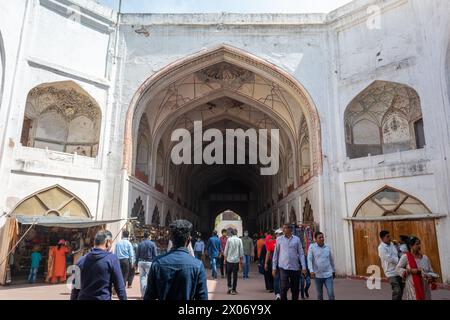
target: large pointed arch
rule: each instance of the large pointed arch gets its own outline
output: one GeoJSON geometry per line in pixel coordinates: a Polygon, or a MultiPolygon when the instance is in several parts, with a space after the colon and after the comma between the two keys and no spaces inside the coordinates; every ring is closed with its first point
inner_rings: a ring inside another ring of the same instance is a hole
{"type": "MultiPolygon", "coordinates": [[[[169,65],[146,80],[134,95],[127,114],[125,130],[123,167],[132,175],[135,150],[136,136],[139,129],[139,123],[149,100],[164,88],[189,75],[214,65],[225,63],[242,68],[271,81],[288,94],[290,98],[302,110],[296,110],[305,115],[310,135],[313,162],[312,168],[315,175],[320,174],[322,170],[321,155],[321,136],[319,115],[310,96],[302,85],[291,75],[268,62],[244,51],[228,45],[221,46],[199,52],[169,65]]],[[[299,129],[292,126],[293,133],[297,134],[299,129]]],[[[296,118],[291,113],[290,117],[296,118]]]]}

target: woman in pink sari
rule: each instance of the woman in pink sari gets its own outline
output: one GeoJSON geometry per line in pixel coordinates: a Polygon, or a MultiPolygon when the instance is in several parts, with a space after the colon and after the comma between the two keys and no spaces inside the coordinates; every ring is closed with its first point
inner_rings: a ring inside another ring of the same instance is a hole
{"type": "Polygon", "coordinates": [[[421,241],[416,237],[410,237],[408,242],[409,252],[405,253],[400,259],[396,269],[398,273],[405,281],[404,297],[408,300],[431,300],[431,290],[430,286],[435,280],[430,262],[427,256],[422,254],[421,249],[421,241]]]}

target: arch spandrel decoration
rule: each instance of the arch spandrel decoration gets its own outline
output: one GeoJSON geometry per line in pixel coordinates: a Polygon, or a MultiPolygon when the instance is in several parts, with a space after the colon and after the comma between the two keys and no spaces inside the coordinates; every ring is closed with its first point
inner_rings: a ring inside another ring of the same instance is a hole
{"type": "Polygon", "coordinates": [[[432,214],[431,210],[419,199],[400,190],[387,186],[385,186],[369,196],[358,206],[354,213],[353,217],[364,218],[370,218],[394,216],[427,215],[432,214]]]}
{"type": "Polygon", "coordinates": [[[57,185],[32,194],[20,202],[11,212],[11,216],[25,215],[26,216],[48,216],[50,215],[63,217],[84,218],[91,219],[92,217],[88,208],[81,199],[69,191],[58,185],[57,185]]]}

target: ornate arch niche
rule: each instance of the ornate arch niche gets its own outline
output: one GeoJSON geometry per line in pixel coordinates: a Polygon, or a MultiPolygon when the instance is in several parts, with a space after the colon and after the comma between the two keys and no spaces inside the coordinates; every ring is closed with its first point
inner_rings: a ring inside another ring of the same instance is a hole
{"type": "Polygon", "coordinates": [[[145,213],[145,209],[144,204],[141,198],[142,197],[138,197],[135,202],[133,206],[132,211],[131,217],[133,218],[137,218],[137,220],[141,226],[147,225],[146,224],[145,213]]]}
{"type": "Polygon", "coordinates": [[[294,207],[291,207],[291,208],[289,216],[289,223],[297,223],[297,219],[296,214],[294,207]]]}
{"type": "Polygon", "coordinates": [[[416,91],[412,87],[397,83],[382,81],[375,81],[355,98],[346,109],[344,118],[347,150],[347,157],[352,158],[365,157],[370,154],[377,155],[422,148],[425,146],[425,140],[420,99],[416,91]]]}
{"type": "Polygon", "coordinates": [[[21,141],[22,145],[25,146],[68,153],[76,153],[83,156],[96,157],[98,153],[101,123],[101,110],[97,103],[79,86],[71,81],[41,84],[30,91],[27,98],[25,113],[22,130],[21,141]]]}
{"type": "Polygon", "coordinates": [[[354,212],[354,217],[363,218],[370,218],[392,216],[428,215],[432,214],[431,210],[421,201],[417,198],[403,191],[387,186],[385,186],[374,193],[361,202],[361,203],[354,212]]]}
{"type": "Polygon", "coordinates": [[[69,191],[58,185],[41,190],[27,197],[18,204],[11,212],[12,216],[22,215],[27,216],[51,216],[81,218],[91,219],[92,217],[88,208],[81,199],[69,191]]]}
{"type": "Polygon", "coordinates": [[[158,206],[156,205],[152,215],[152,225],[154,225],[159,226],[160,224],[160,214],[158,206]]]}
{"type": "Polygon", "coordinates": [[[172,218],[170,210],[169,210],[166,215],[165,224],[166,227],[170,227],[169,226],[172,222],[172,218]]]}
{"type": "MultiPolygon", "coordinates": [[[[319,117],[311,98],[306,91],[292,76],[269,63],[248,53],[230,46],[223,45],[213,49],[201,52],[171,64],[148,79],[139,89],[132,100],[127,116],[124,149],[124,167],[131,173],[135,165],[138,128],[143,112],[151,112],[152,118],[150,125],[151,133],[162,135],[174,118],[178,118],[188,111],[212,100],[226,96],[239,100],[252,101],[258,105],[261,110],[276,119],[278,127],[289,131],[292,146],[299,133],[299,121],[304,113],[309,134],[312,160],[311,166],[312,174],[320,174],[322,169],[321,158],[321,141],[319,117]]],[[[161,137],[152,136],[154,149],[161,137]]],[[[297,150],[295,150],[295,161],[298,162],[297,150]]],[[[296,174],[298,174],[298,165],[296,165],[296,174]]]]}
{"type": "Polygon", "coordinates": [[[315,220],[314,219],[313,210],[310,202],[309,199],[306,199],[303,209],[303,223],[314,223],[315,220]]]}

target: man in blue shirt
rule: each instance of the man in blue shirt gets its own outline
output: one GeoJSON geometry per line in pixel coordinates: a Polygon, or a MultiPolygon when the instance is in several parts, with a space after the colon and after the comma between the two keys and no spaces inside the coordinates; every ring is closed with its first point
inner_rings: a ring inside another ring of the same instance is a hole
{"type": "Polygon", "coordinates": [[[210,261],[212,272],[212,276],[213,280],[217,280],[217,260],[220,254],[221,250],[221,242],[219,238],[218,239],[218,235],[217,231],[214,231],[212,237],[209,238],[208,243],[208,255],[210,259],[210,261]]]}
{"type": "Polygon", "coordinates": [[[136,260],[138,262],[138,266],[140,277],[140,281],[141,297],[143,297],[145,293],[148,279],[148,275],[153,261],[157,255],[157,249],[155,243],[149,239],[149,232],[146,231],[144,234],[144,239],[139,245],[137,249],[137,253],[136,260]]]}
{"type": "Polygon", "coordinates": [[[277,239],[275,250],[273,257],[273,277],[277,275],[278,269],[280,274],[281,300],[287,300],[287,291],[291,288],[292,300],[298,301],[299,296],[300,274],[300,268],[305,275],[306,273],[306,267],[304,251],[300,240],[297,236],[293,235],[292,225],[286,223],[283,227],[283,233],[285,234],[277,239]]]}
{"type": "Polygon", "coordinates": [[[335,277],[335,269],[333,257],[330,248],[324,243],[324,234],[320,232],[316,232],[315,237],[316,243],[311,244],[308,253],[308,265],[312,279],[314,279],[317,292],[318,300],[323,300],[323,284],[326,287],[329,300],[335,300],[333,284],[333,280],[335,277]]]}
{"type": "Polygon", "coordinates": [[[153,262],[148,279],[144,300],[176,300],[180,301],[193,300],[208,300],[208,293],[206,276],[206,272],[202,262],[190,255],[187,247],[191,239],[192,224],[188,221],[184,220],[178,220],[169,225],[171,240],[173,244],[173,249],[167,254],[157,257],[153,262]]]}
{"type": "Polygon", "coordinates": [[[77,264],[80,283],[72,288],[71,300],[111,300],[112,296],[112,286],[113,286],[120,300],[126,300],[127,296],[125,288],[125,283],[121,271],[119,261],[116,255],[109,252],[112,245],[112,232],[104,230],[97,233],[94,240],[95,246],[88,255],[81,257],[77,264]]]}
{"type": "Polygon", "coordinates": [[[131,243],[128,239],[129,237],[129,232],[125,230],[122,234],[122,240],[117,242],[115,252],[120,262],[120,266],[122,271],[123,278],[125,283],[129,279],[129,275],[133,266],[135,262],[135,257],[133,245],[131,243]]]}

